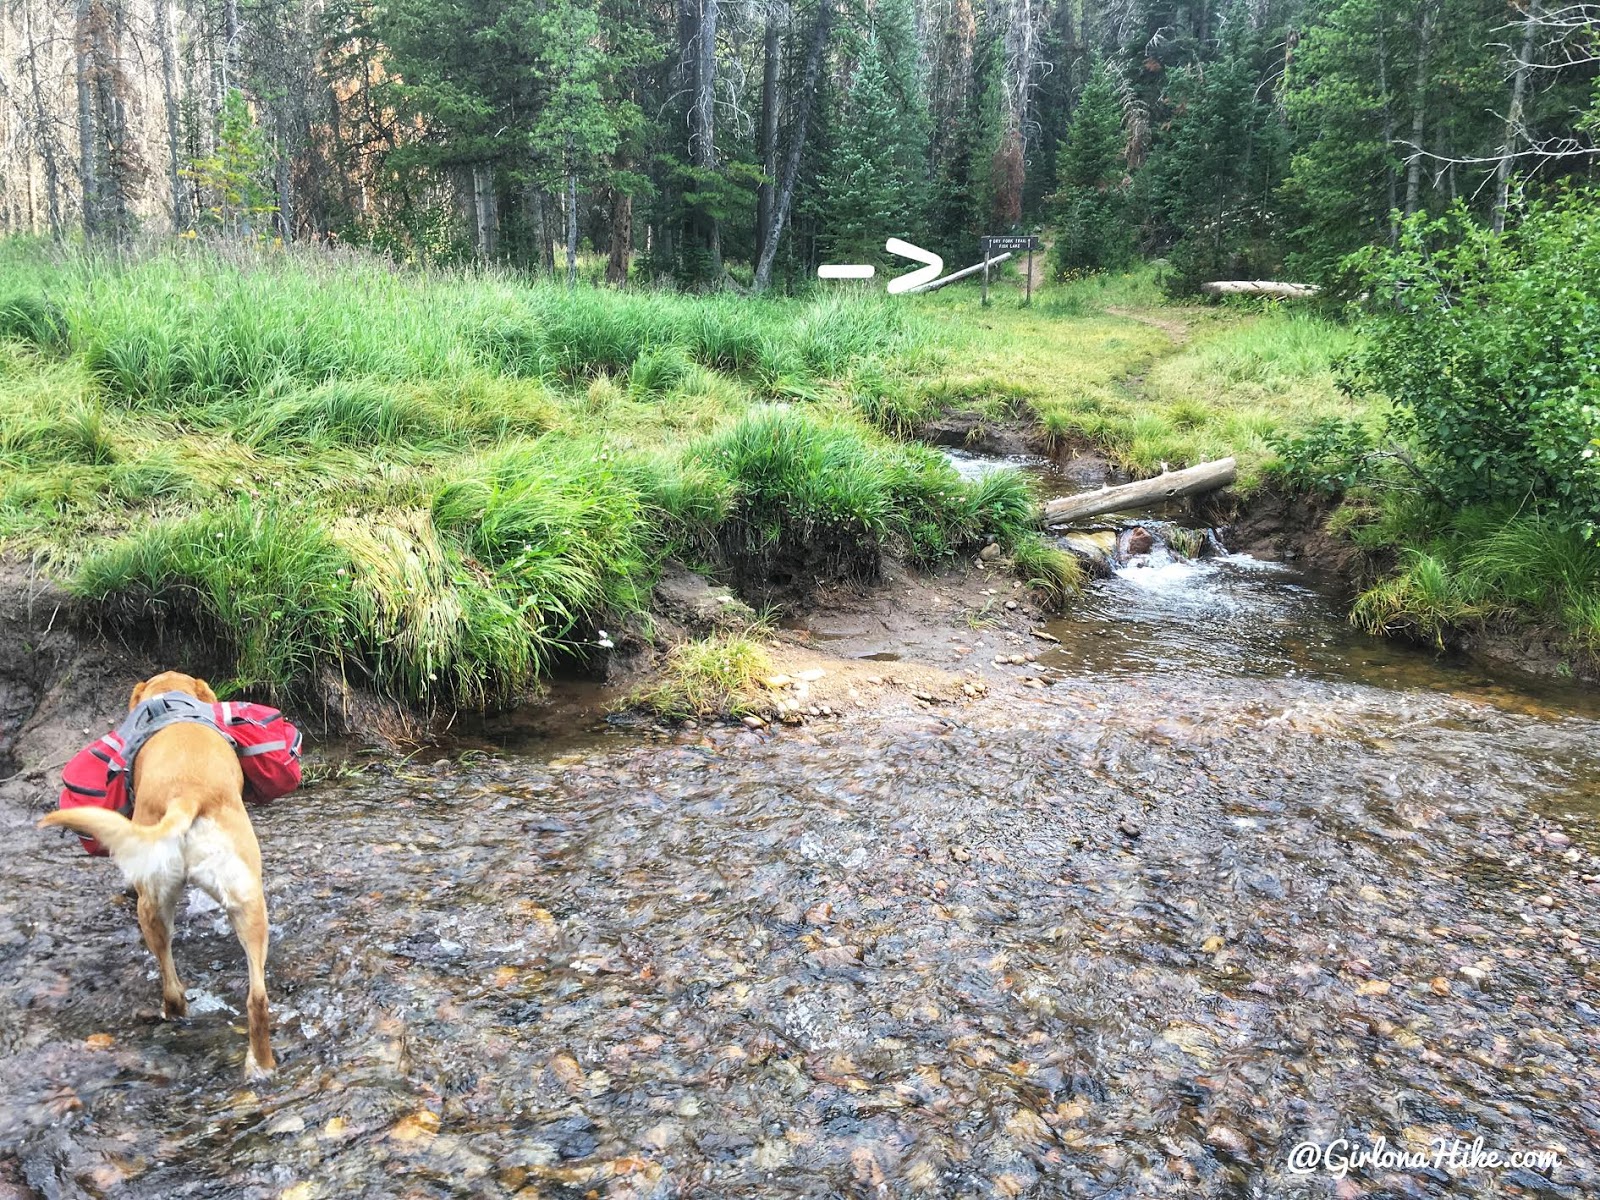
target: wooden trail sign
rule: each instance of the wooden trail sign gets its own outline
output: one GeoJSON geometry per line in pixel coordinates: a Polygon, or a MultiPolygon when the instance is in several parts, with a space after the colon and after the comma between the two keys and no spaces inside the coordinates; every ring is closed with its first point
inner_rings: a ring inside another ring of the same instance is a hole
{"type": "Polygon", "coordinates": [[[1025,251],[1027,256],[1025,271],[1025,305],[1031,305],[1032,254],[1039,246],[1039,236],[1014,234],[1010,235],[985,235],[980,238],[983,267],[982,305],[988,307],[988,269],[992,255],[1025,251]]]}
{"type": "Polygon", "coordinates": [[[1031,251],[1039,248],[1039,237],[1035,235],[988,235],[981,238],[984,250],[991,253],[1006,251],[1031,251]]]}

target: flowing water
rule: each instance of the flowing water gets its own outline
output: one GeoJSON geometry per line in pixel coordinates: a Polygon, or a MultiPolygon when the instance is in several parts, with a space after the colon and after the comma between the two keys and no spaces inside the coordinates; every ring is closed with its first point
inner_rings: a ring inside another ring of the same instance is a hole
{"type": "Polygon", "coordinates": [[[176,945],[193,1015],[161,1024],[155,976],[111,869],[4,809],[7,871],[0,895],[0,1197],[937,1196],[1588,1196],[1600,1193],[1597,804],[1600,720],[1583,696],[1511,682],[1356,636],[1319,592],[1283,568],[1225,555],[1185,562],[1159,545],[1096,584],[1035,667],[1053,686],[943,710],[867,713],[774,733],[727,729],[521,734],[500,750],[433,764],[386,762],[317,783],[259,813],[275,936],[269,970],[281,1070],[267,1084],[241,1082],[243,960],[218,913],[192,901],[176,945]],[[1296,1175],[1298,1143],[1375,1145],[1430,1159],[1296,1175]],[[1550,1151],[1554,1167],[1495,1167],[1430,1160],[1441,1137],[1499,1152],[1550,1151]]]}

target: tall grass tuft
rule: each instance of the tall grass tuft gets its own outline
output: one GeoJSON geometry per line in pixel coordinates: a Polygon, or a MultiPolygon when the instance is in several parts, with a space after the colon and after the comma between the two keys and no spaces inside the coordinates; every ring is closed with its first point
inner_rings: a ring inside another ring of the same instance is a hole
{"type": "Polygon", "coordinates": [[[1059,610],[1065,607],[1066,603],[1082,591],[1085,581],[1084,569],[1078,558],[1036,532],[1020,538],[1012,549],[1015,574],[1027,584],[1046,605],[1059,610]]]}
{"type": "Polygon", "coordinates": [[[607,615],[638,612],[644,605],[651,573],[650,527],[638,495],[600,445],[551,435],[534,443],[517,444],[484,453],[451,474],[432,497],[432,519],[440,531],[460,544],[468,555],[492,573],[496,585],[516,596],[535,632],[540,668],[559,648],[572,647],[587,625],[607,615]]]}
{"type": "MultiPolygon", "coordinates": [[[[1565,634],[1577,648],[1594,653],[1600,646],[1595,618],[1600,612],[1600,547],[1547,515],[1473,507],[1451,513],[1423,550],[1405,550],[1400,569],[1362,593],[1353,607],[1352,621],[1369,632],[1399,634],[1444,648],[1461,631],[1481,622],[1543,623],[1565,634]]],[[[1423,516],[1414,506],[1406,510],[1397,536],[1418,530],[1423,516]]]]}
{"type": "Polygon", "coordinates": [[[683,643],[670,650],[658,680],[635,694],[630,702],[668,719],[675,720],[727,713],[738,716],[762,709],[758,679],[771,671],[771,660],[760,644],[748,635],[719,634],[709,638],[683,643]]]}
{"type": "Polygon", "coordinates": [[[240,504],[215,512],[154,524],[87,558],[71,585],[77,596],[97,603],[108,617],[131,626],[169,618],[193,621],[232,649],[236,665],[230,688],[263,688],[280,696],[291,682],[310,679],[321,664],[338,665],[357,648],[362,604],[350,581],[350,560],[318,517],[303,510],[240,504]]]}
{"type": "Polygon", "coordinates": [[[1026,481],[1013,472],[996,472],[975,483],[962,481],[944,457],[924,447],[885,444],[857,422],[786,405],[756,406],[732,424],[690,447],[690,459],[731,479],[733,501],[716,535],[736,572],[760,600],[785,589],[802,591],[819,579],[871,580],[879,573],[884,552],[902,551],[919,563],[934,563],[991,536],[1011,546],[1034,527],[1035,505],[1026,481]]]}
{"type": "Polygon", "coordinates": [[[250,415],[241,414],[237,435],[250,446],[415,446],[447,444],[458,439],[445,413],[415,396],[404,395],[376,381],[364,379],[338,380],[323,383],[305,391],[294,390],[250,405],[250,415]]]}

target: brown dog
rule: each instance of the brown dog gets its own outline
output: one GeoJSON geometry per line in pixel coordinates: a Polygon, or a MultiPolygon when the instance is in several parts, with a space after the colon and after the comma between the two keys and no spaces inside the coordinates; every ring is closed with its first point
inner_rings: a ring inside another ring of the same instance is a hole
{"type": "MultiPolygon", "coordinates": [[[[176,907],[187,883],[199,887],[223,906],[247,956],[249,977],[247,1008],[249,1039],[246,1074],[253,1078],[265,1076],[274,1068],[264,970],[268,943],[268,922],[262,882],[260,848],[242,801],[243,775],[234,747],[213,727],[190,721],[159,728],[141,747],[133,764],[134,809],[131,821],[119,813],[94,806],[51,812],[39,824],[65,827],[100,841],[137,891],[140,929],[161,970],[164,1016],[170,1019],[185,1015],[188,1003],[171,954],[171,935],[176,907]]],[[[166,672],[134,687],[130,699],[130,712],[146,699],[177,691],[211,704],[217,698],[206,682],[178,672],[166,672]]]]}

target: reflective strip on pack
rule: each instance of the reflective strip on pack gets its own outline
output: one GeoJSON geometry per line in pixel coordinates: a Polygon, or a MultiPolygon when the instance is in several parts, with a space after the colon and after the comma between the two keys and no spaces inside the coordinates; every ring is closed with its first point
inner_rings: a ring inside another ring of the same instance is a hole
{"type": "Polygon", "coordinates": [[[283,750],[287,747],[285,741],[280,739],[275,741],[261,743],[253,745],[236,747],[237,756],[241,758],[251,757],[266,753],[283,750]]]}

